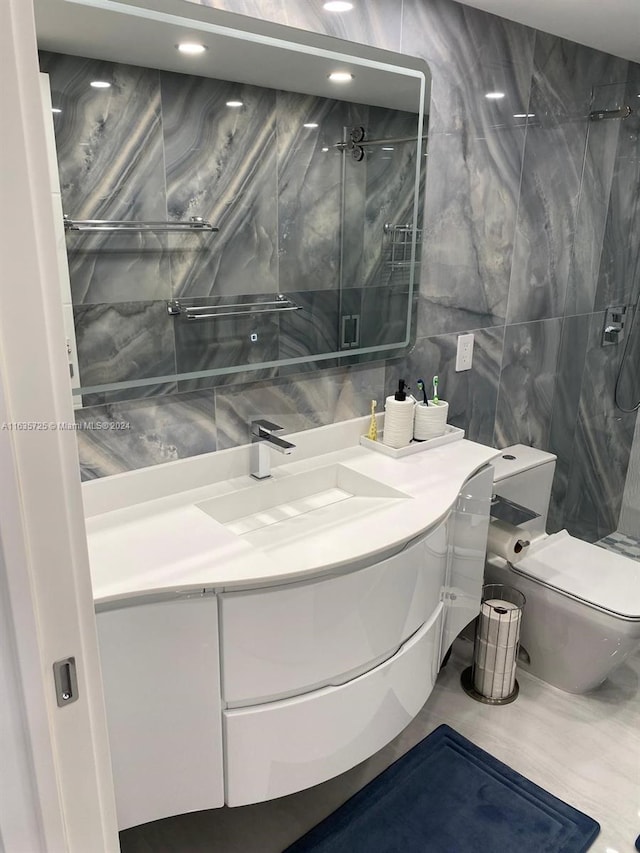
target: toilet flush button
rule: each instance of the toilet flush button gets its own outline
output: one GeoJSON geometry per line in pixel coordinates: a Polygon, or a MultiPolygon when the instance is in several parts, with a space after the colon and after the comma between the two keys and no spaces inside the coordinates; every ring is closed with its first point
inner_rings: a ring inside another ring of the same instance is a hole
{"type": "Polygon", "coordinates": [[[517,457],[511,454],[503,454],[502,457],[503,459],[511,461],[515,460],[517,457]]]}

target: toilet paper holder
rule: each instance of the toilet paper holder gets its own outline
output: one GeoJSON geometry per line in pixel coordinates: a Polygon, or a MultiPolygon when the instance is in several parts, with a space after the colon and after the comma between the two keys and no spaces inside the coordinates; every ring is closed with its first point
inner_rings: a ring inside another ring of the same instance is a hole
{"type": "Polygon", "coordinates": [[[491,517],[515,526],[519,526],[539,517],[541,514],[497,494],[493,494],[490,503],[490,513],[491,517]]]}

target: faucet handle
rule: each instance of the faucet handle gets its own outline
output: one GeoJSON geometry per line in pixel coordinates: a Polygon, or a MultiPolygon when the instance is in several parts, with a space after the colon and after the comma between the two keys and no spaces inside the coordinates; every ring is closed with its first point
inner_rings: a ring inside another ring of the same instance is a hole
{"type": "Polygon", "coordinates": [[[270,434],[274,434],[283,431],[284,428],[265,419],[257,419],[250,422],[251,434],[258,436],[265,433],[270,434]]]}

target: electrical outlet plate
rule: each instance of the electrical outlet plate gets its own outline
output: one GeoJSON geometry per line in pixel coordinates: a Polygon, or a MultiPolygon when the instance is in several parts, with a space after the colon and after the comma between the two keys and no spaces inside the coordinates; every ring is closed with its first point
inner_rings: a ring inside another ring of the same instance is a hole
{"type": "Polygon", "coordinates": [[[458,335],[457,341],[456,372],[459,372],[471,369],[473,360],[474,334],[458,335]]]}

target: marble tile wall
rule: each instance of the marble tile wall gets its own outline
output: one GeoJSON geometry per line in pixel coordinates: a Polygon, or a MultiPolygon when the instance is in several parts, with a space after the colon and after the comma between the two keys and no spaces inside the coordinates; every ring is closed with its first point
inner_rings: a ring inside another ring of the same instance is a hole
{"type": "MultiPolygon", "coordinates": [[[[617,527],[636,418],[615,408],[613,394],[622,348],[599,346],[606,305],[635,300],[640,289],[640,186],[637,120],[589,122],[590,109],[611,109],[633,100],[640,89],[640,69],[637,65],[447,0],[370,0],[351,15],[325,14],[321,0],[199,0],[219,8],[417,56],[427,60],[433,74],[427,183],[416,342],[407,359],[253,383],[246,390],[235,385],[216,389],[216,431],[220,447],[243,441],[244,420],[256,410],[277,420],[314,424],[365,413],[370,395],[381,402],[402,375],[411,384],[439,373],[443,398],[450,400],[451,422],[466,429],[469,438],[498,446],[520,442],[551,450],[558,455],[550,519],[553,530],[566,526],[574,534],[594,541],[617,527]],[[475,332],[474,365],[467,373],[454,372],[457,334],[475,332]],[[493,103],[483,95],[498,90],[506,95],[493,103]]],[[[93,463],[89,448],[80,452],[88,477],[150,462],[141,452],[139,462],[95,448],[103,457],[93,463]]],[[[165,447],[159,442],[157,462],[165,447]]]]}

